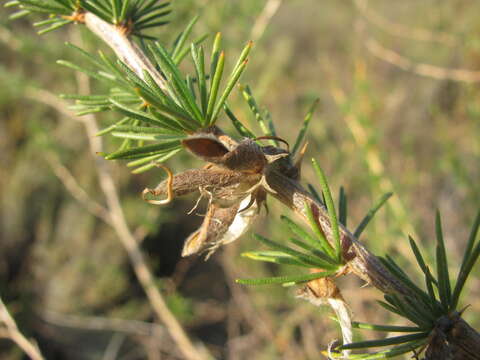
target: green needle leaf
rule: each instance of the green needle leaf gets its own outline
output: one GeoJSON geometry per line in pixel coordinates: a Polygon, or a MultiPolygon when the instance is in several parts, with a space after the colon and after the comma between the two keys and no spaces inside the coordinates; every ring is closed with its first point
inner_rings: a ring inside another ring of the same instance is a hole
{"type": "MultiPolygon", "coordinates": [[[[267,123],[263,116],[250,88],[248,85],[247,85],[242,88],[242,95],[247,103],[250,109],[259,125],[263,135],[270,136],[274,136],[275,134],[269,128],[267,123]]],[[[278,145],[277,142],[272,140],[270,143],[275,146],[278,145]]]]}
{"type": "Polygon", "coordinates": [[[155,155],[159,153],[165,152],[169,152],[180,147],[180,141],[169,141],[158,144],[144,146],[140,147],[130,148],[125,150],[121,150],[110,154],[105,155],[105,159],[109,160],[118,159],[129,159],[142,158],[148,156],[155,155]]]}
{"type": "MultiPolygon", "coordinates": [[[[393,358],[400,355],[410,352],[424,345],[428,340],[427,338],[419,340],[407,342],[407,343],[385,350],[367,354],[350,354],[348,358],[350,360],[365,360],[384,359],[393,358]]],[[[334,353],[333,358],[339,358],[344,359],[343,354],[339,353],[338,354],[334,353]]]]}
{"type": "Polygon", "coordinates": [[[224,104],[224,109],[227,115],[238,132],[241,136],[250,138],[252,139],[256,137],[253,133],[238,120],[230,109],[227,104],[224,104]]]}
{"type": "Polygon", "coordinates": [[[198,20],[200,16],[195,16],[190,22],[180,36],[176,42],[172,53],[171,56],[174,62],[178,64],[178,59],[179,55],[183,48],[185,44],[186,40],[190,35],[193,29],[193,27],[198,20]]]}
{"type": "Polygon", "coordinates": [[[134,167],[142,165],[153,162],[155,163],[159,163],[164,161],[168,158],[181,151],[181,149],[177,149],[165,154],[163,153],[145,157],[140,159],[131,161],[127,163],[127,167],[134,167]]]}
{"type": "Polygon", "coordinates": [[[474,247],[480,225],[480,210],[476,217],[470,233],[461,266],[457,280],[452,298],[451,305],[452,310],[456,309],[459,299],[461,293],[465,283],[473,267],[477,261],[480,255],[480,242],[477,242],[476,246],[474,247]]]}
{"type": "Polygon", "coordinates": [[[268,262],[286,265],[291,265],[305,267],[309,268],[309,266],[293,257],[280,251],[254,251],[250,252],[246,252],[241,254],[241,256],[249,258],[253,260],[268,262]]]}
{"type": "Polygon", "coordinates": [[[220,54],[221,45],[222,37],[220,32],[218,32],[215,37],[214,40],[213,44],[211,60],[210,73],[210,79],[212,79],[215,72],[220,54]]]}
{"type": "Polygon", "coordinates": [[[335,252],[333,247],[326,238],[324,234],[323,230],[317,220],[312,211],[312,209],[307,202],[305,205],[305,211],[310,225],[314,232],[317,236],[317,242],[320,247],[321,251],[325,252],[330,257],[337,260],[335,252]]]}
{"type": "Polygon", "coordinates": [[[247,58],[251,50],[253,45],[253,41],[249,41],[242,51],[233,69],[235,69],[231,72],[235,72],[243,63],[247,58]]]}
{"type": "Polygon", "coordinates": [[[299,132],[296,139],[295,143],[291,152],[292,156],[294,156],[300,148],[303,142],[312,117],[317,107],[319,102],[319,98],[317,98],[310,107],[304,119],[302,127],[299,132]]]}
{"type": "Polygon", "coordinates": [[[371,324],[367,323],[359,322],[352,322],[352,326],[353,328],[370,330],[374,331],[391,332],[418,332],[424,330],[418,327],[404,326],[382,325],[371,324]]]}
{"type": "MultiPolygon", "coordinates": [[[[172,157],[182,150],[182,148],[180,148],[172,151],[166,154],[161,154],[150,157],[151,162],[143,166],[141,166],[137,168],[130,173],[134,174],[137,174],[142,173],[151,169],[157,167],[156,163],[160,163],[165,161],[172,157]]],[[[133,163],[134,162],[131,162],[126,165],[128,166],[133,163]]]]}
{"type": "Polygon", "coordinates": [[[372,340],[357,342],[340,346],[339,349],[343,350],[352,349],[357,349],[377,347],[395,345],[406,343],[411,341],[423,339],[429,336],[429,332],[421,332],[419,333],[399,336],[378,340],[372,340]]]}
{"type": "Polygon", "coordinates": [[[324,194],[326,205],[328,211],[330,224],[332,229],[332,232],[335,243],[335,249],[337,258],[339,262],[341,262],[342,250],[340,236],[340,232],[338,223],[334,204],[328,184],[326,177],[322,170],[319,166],[315,159],[312,159],[313,166],[316,173],[320,182],[323,194],[324,194]]]}
{"type": "Polygon", "coordinates": [[[204,120],[200,110],[198,107],[192,94],[188,88],[179,70],[170,57],[167,52],[161,44],[156,43],[156,46],[149,47],[155,57],[159,63],[163,72],[166,76],[168,81],[168,85],[171,86],[171,91],[175,92],[178,100],[184,108],[200,126],[204,124],[204,120]]]}
{"type": "Polygon", "coordinates": [[[368,212],[364,218],[362,220],[357,228],[354,233],[355,238],[359,238],[363,231],[369,223],[372,220],[376,213],[386,202],[386,201],[394,194],[390,192],[383,195],[381,197],[368,212]]]}
{"type": "Polygon", "coordinates": [[[218,93],[220,83],[224,68],[224,64],[225,58],[224,52],[222,51],[219,56],[216,68],[215,67],[213,78],[210,89],[207,110],[207,114],[206,118],[208,122],[207,125],[212,125],[214,122],[213,114],[216,101],[218,93]]]}
{"type": "Polygon", "coordinates": [[[410,245],[415,256],[418,264],[424,274],[425,280],[426,285],[430,300],[433,306],[438,310],[440,310],[438,307],[438,301],[437,301],[433,286],[435,283],[438,287],[438,282],[434,279],[429,269],[424,260],[418,247],[413,239],[409,236],[410,245]]]}
{"type": "Polygon", "coordinates": [[[296,283],[301,283],[310,281],[316,279],[327,277],[332,275],[336,272],[332,271],[326,271],[322,272],[318,272],[309,274],[300,275],[284,276],[263,278],[251,279],[237,279],[236,282],[245,285],[268,285],[273,284],[296,283]]]}
{"type": "Polygon", "coordinates": [[[449,309],[450,307],[452,294],[451,293],[450,283],[447,259],[444,241],[443,237],[441,221],[440,214],[437,209],[436,215],[436,219],[435,223],[437,243],[436,250],[437,273],[437,277],[439,285],[439,293],[441,302],[445,309],[449,309]]]}
{"type": "MultiPolygon", "coordinates": [[[[300,226],[292,220],[286,216],[282,215],[281,220],[285,222],[292,233],[296,235],[305,241],[307,241],[310,245],[319,250],[323,253],[329,254],[321,243],[300,226]]],[[[312,228],[318,236],[322,236],[325,242],[327,240],[323,236],[322,232],[318,233],[316,232],[320,230],[311,224],[312,228]]],[[[313,220],[313,214],[311,222],[312,220],[316,225],[316,221],[313,220]]],[[[328,243],[328,247],[332,250],[331,246],[328,243]]],[[[310,211],[311,214],[311,208],[310,211]]]]}
{"type": "Polygon", "coordinates": [[[193,43],[191,46],[191,51],[196,71],[198,84],[198,88],[200,96],[200,100],[202,113],[205,116],[207,112],[207,105],[208,97],[206,81],[205,69],[204,56],[204,52],[202,47],[198,48],[193,43]]]}
{"type": "Polygon", "coordinates": [[[110,102],[114,105],[115,109],[131,118],[139,120],[153,125],[165,128],[166,126],[168,130],[168,127],[163,122],[155,118],[149,114],[145,112],[142,112],[134,110],[118,102],[111,98],[110,102]]]}
{"type": "Polygon", "coordinates": [[[285,253],[295,258],[306,266],[309,267],[316,267],[324,269],[333,270],[339,267],[330,263],[317,258],[314,256],[303,253],[292,249],[286,246],[280,244],[254,233],[254,237],[258,240],[262,242],[266,245],[274,249],[285,253]]]}
{"type": "Polygon", "coordinates": [[[346,227],[347,225],[347,200],[344,188],[341,185],[339,193],[339,221],[342,225],[346,227]]]}
{"type": "Polygon", "coordinates": [[[211,117],[210,123],[213,124],[213,123],[217,117],[220,110],[223,106],[225,102],[230,94],[233,88],[239,79],[244,70],[246,66],[248,61],[244,60],[239,67],[234,70],[231,75],[228,81],[225,89],[219,100],[216,105],[211,117]]]}

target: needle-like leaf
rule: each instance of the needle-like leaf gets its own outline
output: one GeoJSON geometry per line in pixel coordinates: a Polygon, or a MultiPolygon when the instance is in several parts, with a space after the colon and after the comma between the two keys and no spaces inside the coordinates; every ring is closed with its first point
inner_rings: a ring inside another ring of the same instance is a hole
{"type": "Polygon", "coordinates": [[[355,237],[359,238],[363,231],[369,223],[372,220],[376,213],[386,202],[393,194],[394,193],[387,193],[381,196],[381,197],[368,212],[364,218],[362,220],[359,225],[356,229],[354,233],[355,237]]]}
{"type": "Polygon", "coordinates": [[[339,262],[341,261],[342,251],[339,226],[338,224],[336,212],[333,200],[328,184],[326,177],[322,170],[318,164],[315,159],[312,159],[312,163],[315,171],[319,180],[325,199],[326,206],[328,211],[330,224],[333,236],[335,243],[335,247],[336,256],[339,262]]]}

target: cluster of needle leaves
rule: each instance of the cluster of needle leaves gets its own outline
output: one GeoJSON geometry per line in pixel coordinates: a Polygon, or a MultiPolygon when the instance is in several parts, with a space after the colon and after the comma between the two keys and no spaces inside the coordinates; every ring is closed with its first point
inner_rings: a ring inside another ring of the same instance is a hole
{"type": "MultiPolygon", "coordinates": [[[[244,47],[228,78],[224,80],[225,64],[225,54],[222,49],[221,33],[217,33],[214,39],[208,65],[202,43],[207,36],[202,36],[188,44],[188,39],[198,18],[194,18],[177,38],[170,50],[157,41],[142,39],[140,44],[144,53],[163,79],[164,88],[160,86],[149,71],[144,70],[142,78],[120,60],[111,58],[101,52],[96,56],[71,44],[66,44],[86,60],[88,66],[82,66],[62,59],[58,63],[84,73],[95,79],[104,82],[109,90],[106,94],[90,95],[63,95],[64,98],[76,100],[73,108],[79,116],[91,113],[114,111],[122,115],[120,120],[101,130],[98,135],[108,134],[124,140],[116,151],[104,155],[108,160],[121,159],[129,160],[127,166],[134,167],[133,173],[139,173],[153,168],[156,162],[162,162],[181,151],[181,139],[200,130],[214,125],[224,108],[231,92],[237,83],[247,64],[247,58],[252,46],[251,41],[244,47]],[[190,54],[195,73],[189,74],[180,69],[180,63],[190,54]]],[[[50,0],[46,1],[30,0],[10,1],[7,6],[18,5],[21,9],[21,14],[32,12],[42,12],[50,15],[50,20],[61,19],[80,9],[91,12],[112,24],[122,24],[127,22],[133,31],[125,36],[135,35],[146,26],[160,26],[158,19],[166,14],[163,10],[167,3],[157,4],[157,1],[128,1],[112,0],[98,1],[50,0]]]]}
{"type": "MultiPolygon", "coordinates": [[[[305,211],[311,231],[301,226],[286,216],[280,217],[294,237],[288,237],[289,245],[285,245],[257,234],[253,236],[272,250],[245,252],[243,256],[256,260],[306,268],[314,271],[302,274],[252,279],[238,279],[239,283],[251,285],[281,284],[285,286],[297,285],[316,279],[334,275],[341,270],[345,264],[342,255],[342,250],[340,238],[340,224],[346,226],[347,216],[347,199],[342,186],[340,190],[338,206],[338,216],[327,180],[323,170],[313,158],[312,163],[321,187],[321,196],[311,185],[310,188],[317,201],[327,208],[333,241],[329,241],[314,215],[310,206],[306,204],[305,211]]],[[[355,231],[355,235],[359,237],[368,224],[373,218],[375,214],[385,203],[392,194],[388,193],[383,196],[365,216],[355,231]]]]}
{"type": "MultiPolygon", "coordinates": [[[[459,299],[467,279],[480,255],[480,241],[476,241],[480,222],[480,211],[472,227],[456,282],[452,284],[449,275],[447,257],[443,235],[440,214],[436,216],[436,244],[435,272],[432,273],[415,241],[409,237],[411,248],[424,279],[424,288],[418,286],[402,268],[388,255],[379,258],[383,264],[410,292],[412,296],[403,296],[396,294],[384,294],[384,301],[377,301],[381,307],[415,324],[411,326],[402,326],[380,325],[356,322],[351,323],[354,328],[371,330],[389,333],[405,333],[403,335],[374,340],[356,342],[340,346],[337,350],[365,350],[380,347],[389,347],[385,350],[372,353],[352,354],[349,359],[374,359],[389,358],[426,347],[432,335],[441,323],[462,311],[458,311],[459,299]]],[[[333,201],[324,173],[313,159],[313,165],[321,186],[321,196],[310,186],[313,195],[327,208],[333,240],[328,242],[309,206],[305,208],[312,232],[299,225],[286,216],[281,218],[294,236],[287,239],[288,245],[271,240],[259,235],[253,236],[272,250],[245,252],[243,256],[256,260],[305,268],[311,270],[303,274],[251,279],[238,279],[239,283],[251,285],[281,284],[285,286],[297,285],[319,278],[331,276],[338,272],[344,264],[341,256],[339,230],[339,223],[346,225],[347,217],[347,199],[345,193],[341,187],[338,205],[338,218],[333,201]]],[[[381,197],[367,213],[355,230],[354,234],[358,239],[375,214],[386,202],[392,194],[388,193],[381,197]]],[[[331,356],[343,357],[340,353],[331,356]]]]}
{"type": "Polygon", "coordinates": [[[410,237],[409,242],[419,268],[423,274],[424,290],[414,282],[389,255],[380,259],[390,272],[395,275],[412,294],[412,296],[402,296],[394,294],[384,294],[385,301],[377,301],[383,308],[410,321],[415,326],[398,326],[369,324],[356,322],[352,324],[354,328],[371,330],[391,333],[406,333],[406,335],[395,336],[384,339],[358,342],[341,346],[339,350],[354,349],[369,349],[377,347],[389,346],[388,349],[370,354],[362,354],[350,355],[350,359],[369,359],[390,358],[420,348],[419,354],[426,346],[435,332],[444,324],[463,312],[458,310],[460,296],[464,287],[465,283],[480,255],[480,241],[476,241],[480,222],[480,212],[478,213],[471,230],[467,243],[460,269],[453,284],[450,279],[446,252],[442,229],[440,214],[437,212],[435,224],[436,228],[435,273],[432,273],[415,241],[410,237]]]}
{"type": "Polygon", "coordinates": [[[40,13],[48,15],[48,19],[33,23],[35,26],[41,28],[38,34],[43,34],[57,29],[78,20],[77,15],[85,11],[91,12],[102,19],[112,24],[127,27],[130,33],[141,38],[156,39],[152,37],[142,33],[142,31],[167,24],[168,22],[165,18],[170,12],[170,1],[148,0],[98,0],[94,1],[90,0],[13,0],[7,2],[5,6],[10,7],[17,7],[20,9],[9,17],[13,20],[27,15],[31,13],[40,13]]]}
{"type": "Polygon", "coordinates": [[[128,166],[141,166],[133,172],[146,171],[154,166],[153,161],[161,162],[177,153],[181,148],[181,139],[201,129],[214,125],[227,99],[238,80],[246,65],[246,60],[251,48],[251,42],[244,48],[222,91],[220,87],[224,69],[225,57],[221,47],[221,35],[217,34],[213,42],[213,47],[209,72],[214,75],[207,79],[203,47],[194,43],[189,47],[196,71],[195,76],[183,75],[179,68],[179,64],[188,52],[181,50],[185,46],[186,36],[191,30],[193,21],[176,43],[172,50],[168,50],[158,42],[147,44],[147,49],[153,63],[161,72],[165,79],[165,89],[160,88],[149,72],[144,70],[142,79],[120,60],[114,61],[101,53],[96,57],[72,45],[68,45],[82,54],[95,69],[91,70],[66,61],[59,61],[59,63],[85,73],[92,77],[107,83],[110,89],[109,93],[101,95],[63,95],[63,97],[76,100],[75,108],[77,115],[114,110],[124,116],[120,120],[100,131],[99,135],[109,134],[126,139],[117,151],[105,155],[106,159],[129,159],[128,166]]]}

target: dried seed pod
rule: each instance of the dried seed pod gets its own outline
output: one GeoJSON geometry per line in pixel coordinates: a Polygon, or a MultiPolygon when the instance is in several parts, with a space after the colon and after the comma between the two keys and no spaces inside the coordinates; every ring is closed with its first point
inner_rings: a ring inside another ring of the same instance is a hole
{"type": "Polygon", "coordinates": [[[239,208],[249,203],[251,196],[247,196],[242,202],[238,202],[230,207],[226,208],[222,208],[218,204],[212,203],[209,207],[206,215],[201,227],[187,238],[182,252],[182,256],[187,256],[205,251],[207,252],[206,260],[220,246],[233,242],[245,233],[256,217],[259,207],[256,201],[245,211],[239,212],[239,208]]]}
{"type": "Polygon", "coordinates": [[[233,150],[229,151],[225,145],[214,135],[209,133],[202,133],[193,135],[183,140],[182,143],[190,152],[208,162],[214,163],[227,169],[247,173],[260,173],[268,162],[260,146],[250,139],[246,139],[239,143],[233,150]]]}
{"type": "MultiPolygon", "coordinates": [[[[208,168],[187,170],[173,176],[172,188],[174,197],[185,195],[198,191],[201,189],[205,189],[211,193],[214,199],[221,197],[225,197],[237,195],[241,195],[245,196],[245,191],[253,186],[260,181],[261,177],[259,174],[252,174],[248,175],[237,172],[226,170],[217,166],[212,166],[208,168]]],[[[155,189],[148,189],[151,194],[155,196],[162,196],[167,195],[168,185],[168,179],[163,181],[155,189]]]]}
{"type": "Polygon", "coordinates": [[[210,133],[198,133],[188,137],[181,142],[185,147],[188,150],[193,154],[208,162],[218,163],[224,155],[228,153],[229,151],[222,142],[220,142],[216,136],[210,133]]]}

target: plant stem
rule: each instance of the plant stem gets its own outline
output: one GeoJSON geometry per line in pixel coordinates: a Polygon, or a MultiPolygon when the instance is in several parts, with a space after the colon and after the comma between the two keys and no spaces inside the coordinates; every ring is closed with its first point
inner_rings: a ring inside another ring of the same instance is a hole
{"type": "MultiPolygon", "coordinates": [[[[350,271],[385,294],[394,293],[407,297],[415,297],[415,295],[384,267],[377,257],[370,252],[364,245],[360,243],[350,231],[340,224],[340,234],[343,256],[350,271]]],[[[333,242],[333,236],[327,211],[322,204],[318,203],[313,196],[296,181],[284,175],[277,170],[270,170],[266,176],[269,185],[274,192],[269,193],[297,214],[308,223],[305,205],[310,206],[318,220],[328,240],[333,242]]],[[[447,333],[448,343],[455,355],[453,359],[480,359],[480,334],[461,318],[459,313],[452,313],[451,318],[453,326],[447,333]]]]}
{"type": "Polygon", "coordinates": [[[164,79],[151,62],[137,45],[127,35],[124,28],[108,23],[97,16],[87,11],[84,18],[86,27],[105,42],[108,46],[112,48],[119,59],[123,62],[142,79],[144,79],[143,70],[149,71],[148,72],[163,91],[168,91],[164,79]]]}
{"type": "Polygon", "coordinates": [[[14,342],[33,360],[45,360],[41,353],[37,345],[26,338],[19,330],[15,321],[9,312],[7,308],[0,297],[0,320],[4,325],[3,329],[0,329],[0,338],[4,337],[8,338],[14,342]]]}

